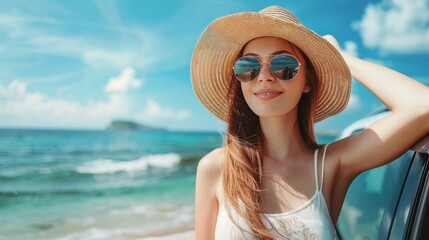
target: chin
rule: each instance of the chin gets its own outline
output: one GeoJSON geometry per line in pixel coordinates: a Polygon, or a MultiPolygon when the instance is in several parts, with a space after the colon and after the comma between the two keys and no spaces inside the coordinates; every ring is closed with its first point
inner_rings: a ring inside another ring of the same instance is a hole
{"type": "Polygon", "coordinates": [[[285,109],[284,106],[281,109],[277,108],[256,108],[251,110],[260,118],[287,118],[287,117],[292,115],[293,116],[295,111],[297,110],[296,107],[291,109],[285,109]]]}
{"type": "Polygon", "coordinates": [[[287,113],[281,112],[265,111],[259,111],[254,113],[261,118],[273,118],[284,117],[288,114],[287,113]]]}

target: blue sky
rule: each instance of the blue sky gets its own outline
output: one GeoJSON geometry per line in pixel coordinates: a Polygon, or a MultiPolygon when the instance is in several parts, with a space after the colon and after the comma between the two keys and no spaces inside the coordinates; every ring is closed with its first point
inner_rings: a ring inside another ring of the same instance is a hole
{"type": "MultiPolygon", "coordinates": [[[[201,33],[210,22],[219,17],[237,12],[256,11],[273,4],[282,6],[290,10],[308,27],[321,35],[333,34],[345,50],[362,58],[387,66],[429,85],[429,74],[427,64],[429,60],[429,0],[357,1],[332,0],[322,1],[223,0],[219,1],[185,0],[165,1],[153,0],[89,1],[85,0],[53,1],[35,1],[17,0],[0,2],[0,127],[41,128],[104,129],[113,119],[128,119],[155,126],[178,130],[223,130],[224,124],[206,111],[196,98],[191,85],[189,74],[189,64],[193,49],[201,33]]],[[[316,125],[316,131],[337,131],[372,111],[381,104],[376,97],[354,80],[350,102],[345,111],[316,125]]]]}

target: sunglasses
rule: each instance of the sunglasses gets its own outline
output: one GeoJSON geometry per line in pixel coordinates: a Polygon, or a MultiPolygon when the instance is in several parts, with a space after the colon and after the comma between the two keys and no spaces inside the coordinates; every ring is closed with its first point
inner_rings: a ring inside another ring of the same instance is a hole
{"type": "MultiPolygon", "coordinates": [[[[293,56],[288,54],[279,54],[281,55],[276,55],[268,62],[270,71],[273,76],[280,80],[284,80],[285,81],[293,79],[297,75],[300,68],[301,63],[293,56]]],[[[245,56],[245,57],[238,58],[233,67],[234,74],[237,80],[244,82],[249,82],[257,78],[260,72],[262,67],[262,63],[267,61],[260,61],[256,58],[252,56],[245,56]]]]}

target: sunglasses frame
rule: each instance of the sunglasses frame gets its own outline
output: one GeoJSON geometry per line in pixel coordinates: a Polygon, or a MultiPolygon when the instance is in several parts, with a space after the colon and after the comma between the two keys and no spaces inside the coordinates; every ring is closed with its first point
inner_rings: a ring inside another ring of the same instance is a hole
{"type": "Polygon", "coordinates": [[[253,56],[244,56],[237,59],[234,64],[233,68],[234,76],[238,81],[243,82],[250,82],[258,78],[259,75],[262,68],[262,64],[265,62],[269,63],[268,64],[268,67],[271,74],[273,76],[278,80],[283,81],[289,81],[294,79],[298,74],[300,70],[301,63],[298,59],[298,58],[290,54],[279,54],[275,55],[267,55],[267,57],[274,56],[268,61],[260,61],[257,57],[253,56]],[[280,56],[289,56],[293,58],[297,61],[298,65],[297,67],[298,69],[296,75],[289,79],[282,79],[275,76],[275,74],[273,74],[270,68],[270,63],[271,65],[272,60],[280,56]],[[259,62],[260,66],[260,69],[258,73],[253,79],[246,81],[245,81],[238,79],[235,73],[234,69],[237,62],[238,61],[244,58],[251,58],[255,59],[259,62]]]}

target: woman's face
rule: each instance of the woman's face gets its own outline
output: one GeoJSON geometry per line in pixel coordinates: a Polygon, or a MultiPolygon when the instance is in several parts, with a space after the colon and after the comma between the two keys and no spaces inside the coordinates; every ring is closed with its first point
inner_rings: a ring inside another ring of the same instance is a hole
{"type": "Polygon", "coordinates": [[[244,97],[251,110],[257,115],[262,118],[283,117],[296,116],[297,105],[303,92],[309,92],[309,87],[305,85],[305,63],[303,57],[295,46],[294,48],[287,40],[274,37],[259,37],[248,42],[243,50],[243,56],[254,56],[262,63],[262,67],[260,73],[253,81],[247,82],[241,82],[241,86],[244,97]],[[293,79],[285,81],[275,78],[270,71],[268,62],[274,57],[272,55],[289,54],[294,56],[301,64],[300,68],[297,74],[293,79]]]}

